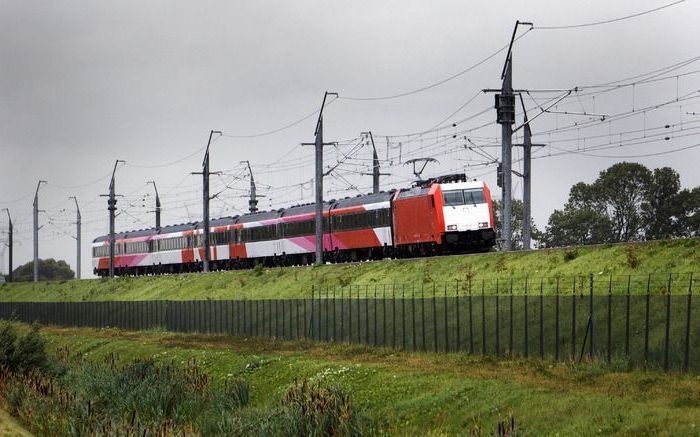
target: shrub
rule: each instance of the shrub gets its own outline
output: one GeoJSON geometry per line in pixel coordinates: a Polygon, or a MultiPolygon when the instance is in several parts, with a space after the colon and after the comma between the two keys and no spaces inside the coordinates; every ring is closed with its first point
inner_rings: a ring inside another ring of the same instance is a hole
{"type": "Polygon", "coordinates": [[[369,432],[368,422],[353,409],[350,396],[338,387],[331,387],[327,388],[320,385],[314,385],[305,380],[294,384],[287,392],[282,401],[283,408],[288,428],[288,432],[292,435],[305,436],[309,435],[346,436],[363,435],[369,432]]]}
{"type": "Polygon", "coordinates": [[[579,253],[577,249],[568,249],[570,250],[565,250],[563,254],[563,258],[565,262],[573,261],[575,259],[579,256],[579,253]]]}
{"type": "Polygon", "coordinates": [[[13,369],[14,365],[14,359],[16,350],[17,334],[16,330],[13,325],[7,322],[3,322],[0,326],[0,368],[9,369],[13,369]]]}
{"type": "Polygon", "coordinates": [[[29,332],[18,340],[15,355],[15,368],[20,371],[42,370],[47,370],[49,361],[45,346],[46,342],[40,333],[40,324],[34,323],[29,332]]]}
{"type": "Polygon", "coordinates": [[[9,322],[4,321],[0,323],[0,367],[11,372],[28,372],[33,370],[44,371],[48,370],[49,366],[49,359],[45,349],[46,343],[40,333],[40,324],[33,324],[29,332],[23,336],[19,336],[14,326],[9,322]]]}

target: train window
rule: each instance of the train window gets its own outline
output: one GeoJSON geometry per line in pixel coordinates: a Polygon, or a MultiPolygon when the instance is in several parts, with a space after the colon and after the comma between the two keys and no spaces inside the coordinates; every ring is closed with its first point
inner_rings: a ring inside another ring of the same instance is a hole
{"type": "Polygon", "coordinates": [[[390,214],[389,209],[383,208],[385,209],[379,209],[348,214],[343,214],[332,216],[333,231],[345,231],[372,228],[385,227],[390,225],[390,214]]]}
{"type": "Polygon", "coordinates": [[[467,204],[480,204],[485,203],[485,199],[483,189],[479,188],[473,189],[467,189],[463,190],[466,205],[467,204]]]}
{"type": "Polygon", "coordinates": [[[443,196],[444,204],[447,206],[456,206],[465,204],[462,190],[453,190],[449,191],[444,191],[443,196]]]}

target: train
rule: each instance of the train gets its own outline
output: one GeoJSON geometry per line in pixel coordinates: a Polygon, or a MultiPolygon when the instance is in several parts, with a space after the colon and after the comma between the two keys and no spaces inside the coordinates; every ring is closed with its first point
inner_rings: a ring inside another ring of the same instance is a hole
{"type": "MultiPolygon", "coordinates": [[[[464,174],[433,178],[406,188],[329,201],[323,203],[323,261],[331,263],[354,262],[393,258],[407,258],[491,250],[495,244],[496,238],[493,206],[489,186],[482,180],[468,180],[464,174]]],[[[262,267],[305,265],[315,262],[315,203],[210,220],[210,271],[262,267]]],[[[114,275],[127,276],[182,273],[203,271],[203,222],[191,222],[175,225],[115,233],[114,275]]],[[[92,241],[93,272],[98,276],[107,276],[109,272],[109,235],[102,235],[92,241]]]]}

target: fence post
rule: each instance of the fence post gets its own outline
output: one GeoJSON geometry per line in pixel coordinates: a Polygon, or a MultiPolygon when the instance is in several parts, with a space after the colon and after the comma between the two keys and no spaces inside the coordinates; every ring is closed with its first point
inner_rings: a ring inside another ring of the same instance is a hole
{"type": "Polygon", "coordinates": [[[571,359],[575,361],[576,353],[576,294],[576,276],[574,275],[573,287],[572,294],[572,317],[571,340],[571,359]]]}
{"type": "Polygon", "coordinates": [[[500,355],[500,326],[499,295],[499,279],[497,276],[496,281],[495,308],[495,355],[498,356],[500,355]]]}
{"type": "MultiPolygon", "coordinates": [[[[315,340],[314,329],[314,318],[315,296],[315,285],[312,285],[311,301],[310,312],[310,336],[312,340],[315,340]]],[[[277,308],[276,311],[277,313],[277,308]]]]}
{"type": "Polygon", "coordinates": [[[416,322],[415,304],[416,298],[415,291],[415,287],[416,286],[412,285],[412,300],[411,298],[412,306],[412,327],[413,347],[413,351],[416,351],[417,347],[416,332],[416,326],[415,328],[416,322]]]}
{"type": "Polygon", "coordinates": [[[509,297],[509,355],[513,357],[513,333],[514,335],[513,326],[513,306],[514,302],[513,289],[513,279],[512,274],[510,278],[509,297]]]}
{"type": "Polygon", "coordinates": [[[631,281],[631,275],[628,275],[627,289],[625,309],[625,357],[629,357],[629,348],[630,326],[630,303],[631,281]]]}
{"type": "Polygon", "coordinates": [[[406,332],[405,305],[405,283],[403,283],[402,286],[402,299],[401,297],[402,305],[402,350],[406,350],[406,332]]]}
{"type": "Polygon", "coordinates": [[[592,362],[594,355],[594,337],[595,339],[594,330],[594,322],[593,301],[593,297],[594,283],[593,274],[589,272],[589,320],[590,334],[589,353],[589,357],[592,362]]]}
{"type": "Polygon", "coordinates": [[[433,296],[432,300],[433,306],[433,341],[434,351],[436,354],[438,350],[437,335],[437,326],[436,299],[436,289],[435,282],[433,282],[433,296]]]}
{"type": "Polygon", "coordinates": [[[336,308],[336,287],[334,284],[333,289],[332,301],[333,311],[333,332],[332,334],[334,343],[337,339],[336,308]]]}
{"type": "Polygon", "coordinates": [[[344,335],[344,312],[345,308],[344,301],[344,288],[341,283],[340,298],[340,334],[339,338],[341,342],[344,341],[345,336],[344,335]]]}
{"type": "MultiPolygon", "coordinates": [[[[284,314],[284,299],[275,299],[275,338],[285,339],[284,314]]],[[[311,326],[310,329],[314,329],[311,326]]]]}
{"type": "Polygon", "coordinates": [[[444,298],[443,302],[444,318],[444,324],[445,346],[445,352],[449,352],[449,345],[448,326],[448,322],[447,289],[447,282],[445,282],[444,287],[444,298]]]}
{"type": "Polygon", "coordinates": [[[609,287],[607,307],[607,353],[606,357],[608,364],[611,360],[612,336],[612,325],[611,321],[612,315],[612,311],[611,307],[612,303],[612,272],[609,279],[609,287]]]}
{"type": "Polygon", "coordinates": [[[365,289],[365,344],[369,345],[369,301],[368,288],[368,284],[366,284],[365,289]]]}
{"type": "Polygon", "coordinates": [[[377,340],[377,332],[378,334],[377,325],[377,284],[375,284],[374,290],[373,311],[373,316],[374,334],[373,343],[375,347],[376,347],[378,343],[377,340]]]}
{"type": "Polygon", "coordinates": [[[472,280],[470,276],[469,281],[468,299],[469,317],[469,353],[473,355],[474,354],[473,333],[473,307],[472,280]]]}
{"type": "Polygon", "coordinates": [[[348,323],[348,343],[352,343],[352,325],[353,327],[352,318],[352,285],[349,286],[348,295],[348,308],[349,312],[348,323]]]}
{"type": "Polygon", "coordinates": [[[485,283],[482,279],[482,288],[481,292],[482,302],[482,355],[486,355],[486,331],[485,308],[485,283]]]}
{"type": "Polygon", "coordinates": [[[543,315],[544,309],[543,284],[543,278],[541,278],[540,291],[540,305],[539,324],[540,330],[539,334],[540,340],[540,358],[543,359],[544,357],[544,313],[543,315]]]}
{"type": "Polygon", "coordinates": [[[650,289],[651,273],[649,273],[648,278],[646,292],[646,297],[645,320],[645,329],[644,352],[644,364],[646,368],[648,361],[649,332],[650,318],[650,289]]]}
{"type": "MultiPolygon", "coordinates": [[[[295,299],[286,299],[282,302],[286,302],[288,307],[286,312],[288,315],[288,339],[295,339],[299,337],[295,335],[295,327],[294,306],[295,299]]],[[[257,318],[257,313],[256,316],[257,318]]]]}
{"type": "Polygon", "coordinates": [[[242,307],[243,321],[242,319],[243,327],[243,335],[248,335],[249,316],[247,315],[246,310],[247,303],[247,299],[241,301],[242,307]]]}
{"type": "Polygon", "coordinates": [[[670,312],[671,302],[672,273],[669,274],[667,293],[666,298],[666,313],[665,330],[664,353],[664,371],[669,371],[669,354],[670,344],[669,346],[670,338],[670,318],[671,310],[670,312]]]}
{"type": "Polygon", "coordinates": [[[560,279],[557,275],[556,282],[555,305],[555,361],[559,361],[560,357],[560,348],[559,344],[560,340],[560,320],[559,285],[560,279]]]}
{"type": "Polygon", "coordinates": [[[388,346],[386,336],[386,321],[387,317],[386,310],[386,284],[383,284],[382,293],[382,346],[388,346]]]}
{"type": "Polygon", "coordinates": [[[684,356],[684,371],[688,373],[689,367],[690,339],[691,313],[692,297],[692,293],[693,273],[691,272],[690,274],[688,291],[687,302],[686,332],[685,333],[684,356]]]}
{"type": "MultiPolygon", "coordinates": [[[[330,316],[329,305],[330,286],[326,285],[326,297],[322,300],[323,304],[323,312],[322,317],[319,317],[319,335],[322,341],[329,341],[329,320],[330,316]]],[[[319,295],[319,309],[321,309],[321,305],[320,303],[323,295],[319,295]]]]}
{"type": "Polygon", "coordinates": [[[529,322],[528,299],[528,282],[529,278],[526,274],[525,280],[524,297],[524,354],[527,359],[529,356],[529,322]]]}
{"type": "Polygon", "coordinates": [[[307,313],[307,304],[306,299],[305,297],[302,301],[303,307],[303,319],[302,317],[303,323],[303,336],[304,338],[308,338],[309,327],[307,327],[308,322],[307,313]]]}
{"type": "Polygon", "coordinates": [[[396,310],[395,305],[396,307],[395,290],[395,283],[392,283],[392,348],[396,348],[396,310]]]}
{"type": "Polygon", "coordinates": [[[425,320],[425,304],[424,285],[422,285],[421,288],[421,327],[422,345],[422,349],[423,351],[427,351],[426,345],[425,320]]]}
{"type": "Polygon", "coordinates": [[[459,298],[459,280],[457,280],[456,286],[455,303],[455,307],[456,315],[455,313],[456,331],[456,352],[461,352],[461,337],[460,320],[460,316],[459,305],[460,307],[459,298]]]}
{"type": "Polygon", "coordinates": [[[360,287],[361,286],[357,285],[356,314],[357,314],[356,325],[357,330],[356,337],[356,341],[359,345],[361,342],[361,322],[360,299],[360,287]]]}
{"type": "Polygon", "coordinates": [[[325,329],[325,341],[330,341],[331,333],[329,332],[329,328],[331,316],[331,312],[329,306],[331,302],[330,297],[330,286],[327,286],[326,291],[326,297],[324,303],[324,317],[325,321],[324,325],[325,329]]]}

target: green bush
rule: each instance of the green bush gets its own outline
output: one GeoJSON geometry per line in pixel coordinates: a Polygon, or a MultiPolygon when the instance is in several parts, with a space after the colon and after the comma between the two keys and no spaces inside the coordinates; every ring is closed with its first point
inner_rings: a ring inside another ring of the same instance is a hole
{"type": "Polygon", "coordinates": [[[49,360],[45,349],[46,343],[40,333],[40,325],[35,323],[31,327],[28,333],[20,337],[11,322],[3,321],[0,324],[0,368],[10,372],[29,372],[34,370],[45,371],[49,369],[49,360]]]}
{"type": "Polygon", "coordinates": [[[573,261],[575,259],[579,256],[579,251],[576,249],[568,249],[570,250],[565,250],[563,253],[563,258],[565,262],[573,261]]]}

